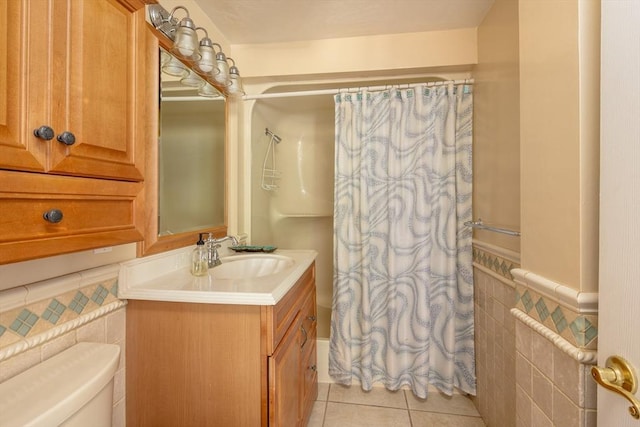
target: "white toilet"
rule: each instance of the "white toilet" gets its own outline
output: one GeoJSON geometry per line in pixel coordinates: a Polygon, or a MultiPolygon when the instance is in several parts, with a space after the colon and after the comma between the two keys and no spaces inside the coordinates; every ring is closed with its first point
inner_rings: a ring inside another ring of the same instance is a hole
{"type": "Polygon", "coordinates": [[[83,342],[79,343],[59,354],[0,384],[0,426],[4,427],[17,426],[78,426],[107,427],[112,425],[113,379],[118,366],[120,349],[118,345],[83,342]]]}

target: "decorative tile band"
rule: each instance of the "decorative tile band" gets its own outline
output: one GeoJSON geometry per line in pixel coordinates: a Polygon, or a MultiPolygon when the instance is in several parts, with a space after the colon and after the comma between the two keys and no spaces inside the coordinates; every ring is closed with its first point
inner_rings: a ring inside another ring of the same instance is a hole
{"type": "Polygon", "coordinates": [[[519,263],[498,254],[493,250],[485,245],[474,242],[473,249],[473,262],[475,267],[481,268],[485,271],[499,278],[514,287],[511,271],[512,270],[519,267],[519,263]]]}
{"type": "Polygon", "coordinates": [[[126,305],[126,302],[117,298],[118,285],[116,277],[104,278],[103,276],[101,281],[81,288],[74,288],[73,281],[69,280],[67,285],[63,282],[59,289],[60,294],[48,297],[44,299],[18,305],[0,314],[0,361],[65,333],[126,305]],[[66,285],[68,291],[63,290],[66,285]]]}
{"type": "Polygon", "coordinates": [[[126,301],[118,300],[78,317],[61,325],[50,329],[45,332],[35,335],[0,349],[0,361],[4,360],[58,337],[72,330],[80,327],[100,317],[115,311],[127,305],[126,301]]]}
{"type": "Polygon", "coordinates": [[[574,359],[580,363],[590,365],[596,364],[597,360],[597,352],[594,350],[589,350],[578,348],[552,330],[548,328],[535,319],[529,316],[518,308],[511,309],[511,314],[530,328],[550,341],[557,347],[574,359]]]}
{"type": "Polygon", "coordinates": [[[597,350],[598,320],[597,310],[593,308],[597,305],[597,294],[581,293],[521,269],[513,269],[513,273],[516,286],[516,297],[515,308],[564,339],[572,345],[580,349],[597,350]]]}

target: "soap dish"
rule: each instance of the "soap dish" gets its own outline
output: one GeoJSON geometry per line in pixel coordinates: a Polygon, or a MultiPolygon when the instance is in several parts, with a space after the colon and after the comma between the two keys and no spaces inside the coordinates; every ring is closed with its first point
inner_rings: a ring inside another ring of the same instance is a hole
{"type": "Polygon", "coordinates": [[[230,246],[229,248],[237,252],[262,252],[269,253],[273,252],[278,248],[274,246],[252,246],[242,245],[240,246],[230,246]]]}

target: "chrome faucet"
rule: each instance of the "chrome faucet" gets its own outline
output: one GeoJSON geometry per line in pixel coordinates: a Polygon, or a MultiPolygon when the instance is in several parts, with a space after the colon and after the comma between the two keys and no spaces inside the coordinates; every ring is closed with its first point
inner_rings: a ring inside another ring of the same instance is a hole
{"type": "Polygon", "coordinates": [[[209,233],[208,237],[205,241],[208,253],[208,267],[212,268],[221,264],[220,256],[217,249],[221,247],[220,243],[221,243],[227,240],[231,240],[233,245],[236,246],[238,245],[238,239],[234,236],[229,235],[222,238],[217,239],[213,237],[212,233],[209,233]]]}

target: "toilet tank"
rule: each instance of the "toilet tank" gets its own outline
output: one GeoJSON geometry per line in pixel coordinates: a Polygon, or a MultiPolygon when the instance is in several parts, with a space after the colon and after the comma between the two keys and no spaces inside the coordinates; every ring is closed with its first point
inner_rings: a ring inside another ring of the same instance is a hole
{"type": "Polygon", "coordinates": [[[111,426],[113,401],[113,379],[118,366],[120,351],[119,346],[113,344],[91,343],[79,343],[59,354],[0,384],[0,427],[19,426],[111,426]]]}

